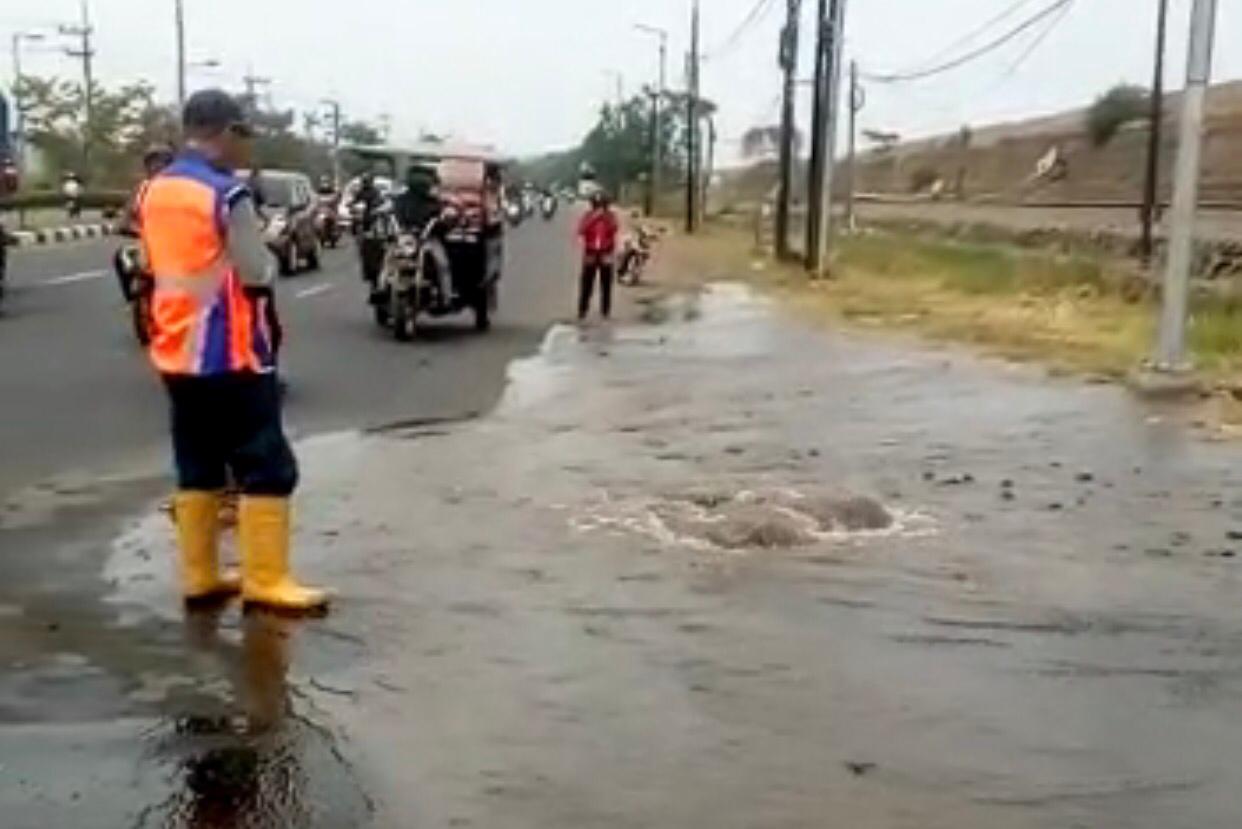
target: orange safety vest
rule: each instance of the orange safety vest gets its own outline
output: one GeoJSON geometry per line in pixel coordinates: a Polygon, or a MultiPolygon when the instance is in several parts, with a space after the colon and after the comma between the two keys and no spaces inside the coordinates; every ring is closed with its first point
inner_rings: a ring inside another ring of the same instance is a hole
{"type": "Polygon", "coordinates": [[[214,167],[198,152],[186,151],[146,186],[138,209],[145,258],[153,278],[149,356],[159,373],[179,375],[211,375],[245,372],[265,373],[274,370],[272,336],[261,302],[247,295],[227,250],[228,212],[240,201],[251,196],[246,186],[231,174],[214,167]]]}

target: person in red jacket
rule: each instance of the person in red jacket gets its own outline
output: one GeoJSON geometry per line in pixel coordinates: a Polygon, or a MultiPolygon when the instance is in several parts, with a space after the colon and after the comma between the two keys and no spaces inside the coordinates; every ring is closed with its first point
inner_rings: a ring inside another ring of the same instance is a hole
{"type": "Polygon", "coordinates": [[[601,300],[600,308],[602,317],[606,319],[610,316],[614,266],[613,262],[616,251],[619,223],[604,192],[596,192],[591,199],[591,208],[582,218],[578,227],[578,234],[583,244],[583,264],[581,273],[578,310],[580,321],[589,313],[596,277],[599,277],[601,300]]]}

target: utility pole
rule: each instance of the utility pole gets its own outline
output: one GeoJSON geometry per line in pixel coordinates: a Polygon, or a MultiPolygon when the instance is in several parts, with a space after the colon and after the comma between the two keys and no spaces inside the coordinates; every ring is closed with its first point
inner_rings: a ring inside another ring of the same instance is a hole
{"type": "Polygon", "coordinates": [[[706,214],[711,181],[714,174],[715,152],[717,137],[714,115],[708,113],[705,117],[707,124],[706,160],[700,180],[700,193],[698,202],[699,218],[701,224],[706,214]]]}
{"type": "Polygon", "coordinates": [[[781,130],[779,152],[779,180],[775,221],[775,251],[779,260],[787,259],[789,255],[789,223],[794,159],[796,148],[795,134],[796,128],[796,74],[798,61],[801,0],[787,0],[787,20],[781,34],[779,64],[783,73],[783,92],[781,130]]]}
{"type": "Polygon", "coordinates": [[[1164,282],[1159,344],[1155,367],[1157,371],[1175,372],[1186,368],[1185,342],[1188,286],[1193,255],[1194,225],[1197,206],[1205,100],[1211,69],[1217,6],[1217,0],[1194,0],[1191,15],[1191,26],[1186,83],[1183,100],[1170,222],[1168,262],[1164,282]]]}
{"type": "Polygon", "coordinates": [[[692,10],[691,33],[691,49],[689,55],[687,69],[687,148],[686,232],[692,234],[697,230],[698,207],[698,166],[699,160],[698,119],[700,26],[700,15],[699,0],[694,0],[692,10]]]}
{"type": "Polygon", "coordinates": [[[652,166],[648,195],[647,212],[649,216],[654,214],[656,202],[661,188],[663,161],[663,142],[662,107],[667,85],[667,53],[668,33],[665,29],[638,23],[636,29],[657,36],[659,41],[659,74],[658,87],[652,101],[652,115],[653,127],[652,166]]]}
{"type": "Polygon", "coordinates": [[[1163,124],[1164,72],[1168,8],[1168,0],[1156,0],[1158,5],[1154,72],[1151,94],[1151,112],[1149,120],[1149,133],[1143,203],[1141,210],[1141,257],[1145,266],[1150,266],[1154,252],[1153,227],[1159,208],[1159,171],[1163,124]]]}
{"type": "Polygon", "coordinates": [[[249,67],[246,75],[242,78],[246,91],[247,102],[251,109],[252,116],[258,111],[258,105],[257,90],[259,86],[268,87],[271,83],[271,79],[254,75],[253,67],[249,67]]]}
{"type": "Polygon", "coordinates": [[[857,182],[857,156],[856,152],[857,136],[857,115],[865,105],[865,91],[859,84],[859,73],[857,60],[852,60],[850,66],[849,117],[848,128],[848,165],[847,194],[845,212],[845,225],[849,233],[853,233],[856,229],[855,201],[857,182]]]}
{"type": "Polygon", "coordinates": [[[184,12],[183,0],[175,0],[175,23],[177,70],[177,88],[179,111],[184,110],[186,98],[186,58],[184,12]]]}
{"type": "Polygon", "coordinates": [[[62,35],[80,38],[80,49],[66,49],[66,54],[83,62],[84,88],[83,175],[88,175],[91,151],[94,103],[93,62],[95,52],[92,46],[93,28],[90,23],[87,0],[81,0],[81,24],[77,26],[60,26],[58,30],[62,35]]]}
{"type": "Polygon", "coordinates": [[[331,114],[333,134],[332,155],[334,184],[339,192],[341,185],[340,150],[342,117],[342,110],[340,102],[334,99],[324,99],[323,103],[330,108],[331,114]]]}
{"type": "Polygon", "coordinates": [[[827,268],[829,237],[831,230],[831,196],[833,155],[835,146],[836,111],[840,77],[840,46],[845,0],[819,0],[815,85],[815,104],[812,169],[809,189],[806,249],[806,268],[814,276],[823,276],[827,268]]]}
{"type": "Polygon", "coordinates": [[[832,199],[842,67],[842,49],[844,37],[844,16],[846,0],[832,0],[828,31],[828,71],[826,79],[826,89],[824,138],[825,148],[821,170],[821,196],[822,204],[819,215],[820,228],[818,234],[817,268],[816,275],[821,278],[828,276],[832,229],[832,199]]]}
{"type": "Polygon", "coordinates": [[[25,106],[22,100],[23,74],[20,55],[22,41],[36,42],[45,40],[45,35],[39,32],[18,32],[13,33],[11,41],[14,83],[13,89],[14,125],[14,136],[13,159],[20,175],[24,173],[25,143],[25,106]]]}

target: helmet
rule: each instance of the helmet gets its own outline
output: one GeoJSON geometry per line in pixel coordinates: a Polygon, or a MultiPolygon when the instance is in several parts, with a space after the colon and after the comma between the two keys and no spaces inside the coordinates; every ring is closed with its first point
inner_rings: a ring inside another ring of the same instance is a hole
{"type": "Polygon", "coordinates": [[[143,152],[142,161],[143,167],[150,173],[155,173],[167,166],[173,160],[174,154],[173,148],[166,144],[152,144],[143,152]]]}

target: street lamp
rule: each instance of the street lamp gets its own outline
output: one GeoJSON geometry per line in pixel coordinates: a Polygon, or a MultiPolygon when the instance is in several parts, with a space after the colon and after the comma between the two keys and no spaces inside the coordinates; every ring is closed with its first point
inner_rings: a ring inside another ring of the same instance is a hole
{"type": "Polygon", "coordinates": [[[13,97],[16,116],[15,122],[14,161],[20,176],[24,167],[25,143],[24,114],[25,108],[21,99],[23,78],[20,55],[21,43],[26,42],[38,42],[47,39],[43,33],[28,31],[24,32],[20,31],[13,33],[11,46],[14,78],[13,97]]]}
{"type": "Polygon", "coordinates": [[[663,99],[666,89],[666,77],[668,30],[638,22],[634,28],[640,32],[657,37],[659,42],[659,85],[653,100],[653,159],[646,207],[648,215],[654,214],[655,202],[661,186],[663,138],[661,118],[663,99]]]}

